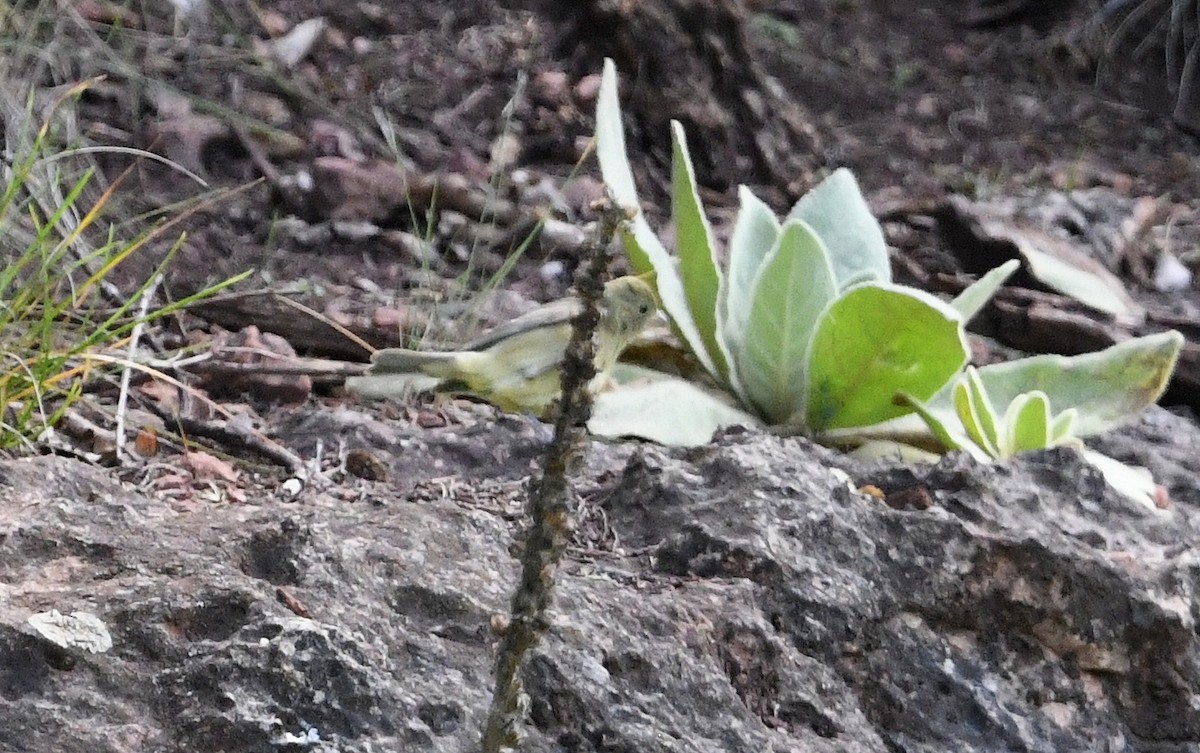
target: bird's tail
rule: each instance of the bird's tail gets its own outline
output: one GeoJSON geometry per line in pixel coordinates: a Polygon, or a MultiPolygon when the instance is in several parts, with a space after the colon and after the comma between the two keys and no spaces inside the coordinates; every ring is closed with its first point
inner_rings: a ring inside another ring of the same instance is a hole
{"type": "Polygon", "coordinates": [[[371,367],[363,376],[347,377],[345,384],[347,390],[369,399],[398,399],[420,392],[451,389],[462,381],[459,371],[456,353],[423,352],[403,349],[384,349],[373,354],[371,367]]]}
{"type": "Polygon", "coordinates": [[[460,354],[449,352],[426,352],[397,348],[380,350],[373,355],[369,374],[375,375],[394,374],[420,374],[441,379],[452,379],[458,376],[457,360],[460,354]]]}

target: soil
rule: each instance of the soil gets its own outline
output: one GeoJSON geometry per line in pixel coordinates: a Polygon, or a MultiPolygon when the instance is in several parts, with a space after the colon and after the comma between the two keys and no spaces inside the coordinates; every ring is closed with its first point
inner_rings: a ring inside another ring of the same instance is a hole
{"type": "MultiPolygon", "coordinates": [[[[1059,2],[1060,12],[987,28],[966,28],[961,2],[756,2],[747,30],[751,48],[792,97],[812,114],[822,153],[805,156],[817,171],[848,165],[877,206],[899,198],[1008,194],[1025,187],[1109,185],[1124,194],[1190,201],[1197,185],[1196,139],[1177,128],[1162,110],[1139,108],[1109,90],[1150,92],[1166,80],[1152,58],[1107,60],[1105,77],[1114,85],[1101,89],[1085,23],[1095,9],[1085,2],[1059,2]]],[[[219,7],[182,40],[155,51],[176,89],[271,123],[299,140],[267,156],[284,176],[309,171],[314,157],[332,151],[409,162],[424,172],[459,172],[481,187],[511,183],[512,175],[499,174],[492,153],[506,134],[515,134],[516,168],[561,184],[571,175],[598,176],[593,162],[575,167],[591,128],[591,101],[573,92],[601,67],[562,63],[552,25],[530,12],[491,3],[395,3],[386,11],[331,3],[278,2],[257,22],[243,9],[219,7]],[[316,16],[327,19],[328,28],[295,72],[265,73],[237,54],[222,58],[201,39],[217,35],[206,26],[279,31],[316,16]],[[380,116],[398,141],[391,150],[380,135],[380,116]]],[[[314,249],[271,231],[282,204],[274,193],[260,186],[209,216],[177,265],[182,278],[203,270],[206,279],[252,268],[267,280],[307,280],[311,286],[339,292],[365,277],[390,290],[426,282],[390,250],[343,239],[314,249]]],[[[206,139],[194,162],[218,185],[233,186],[259,172],[237,140],[206,139]]],[[[163,115],[118,107],[119,99],[84,112],[127,134],[161,131],[163,115]]],[[[462,272],[470,250],[451,228],[441,227],[435,239],[451,273],[462,272]]],[[[668,168],[663,154],[638,154],[631,143],[649,194],[668,168]]],[[[379,224],[426,235],[431,232],[423,217],[401,213],[379,224]]],[[[501,244],[473,261],[491,270],[511,248],[501,244]]],[[[519,265],[512,277],[521,289],[545,258],[519,265]]],[[[715,214],[734,203],[734,190],[708,193],[715,214]]],[[[143,195],[154,203],[167,189],[144,177],[143,195]]],[[[178,192],[194,193],[172,173],[169,181],[178,192]]],[[[754,186],[757,177],[749,171],[740,179],[754,186]]],[[[328,219],[318,207],[308,219],[328,219]]],[[[167,20],[146,18],[150,28],[167,20]]]]}
{"type": "MultiPolygon", "coordinates": [[[[543,234],[505,271],[535,220],[546,212],[572,226],[590,219],[589,201],[602,193],[594,161],[584,161],[601,58],[589,48],[562,48],[559,29],[530,3],[397,2],[385,5],[294,0],[257,6],[213,2],[198,16],[176,18],[167,9],[77,3],[86,24],[57,23],[54,40],[69,61],[50,84],[105,74],[76,108],[84,132],[96,141],[156,150],[223,189],[266,178],[187,217],[188,237],[171,268],[167,286],[174,296],[250,268],[255,274],[242,289],[282,290],[377,345],[397,344],[426,327],[460,337],[469,320],[493,321],[566,290],[580,245],[543,234]],[[270,59],[267,42],[316,17],[326,25],[299,62],[290,68],[270,59]],[[468,317],[456,303],[500,272],[515,297],[496,297],[468,317]],[[395,165],[409,181],[396,184],[395,165]]],[[[1060,188],[1106,187],[1122,197],[1152,197],[1175,206],[1181,223],[1195,217],[1199,143],[1170,118],[1170,93],[1153,45],[1091,27],[1097,2],[1011,3],[1007,16],[990,3],[758,0],[747,10],[748,51],[810,118],[818,149],[797,158],[812,170],[781,186],[740,165],[737,180],[758,187],[780,213],[814,179],[836,166],[849,166],[886,225],[900,271],[938,264],[955,270],[925,211],[951,193],[983,198],[1060,188]]],[[[193,341],[252,325],[287,342],[240,332],[262,349],[363,362],[367,351],[268,297],[207,306],[189,324],[193,341]]],[[[250,415],[263,436],[289,436],[290,450],[307,457],[320,445],[321,431],[297,437],[298,412],[270,406],[305,399],[310,383],[285,380],[236,382],[210,377],[198,385],[250,415]]],[[[139,160],[122,193],[125,213],[154,212],[197,194],[197,186],[175,170],[139,160]]],[[[660,140],[639,130],[644,114],[627,111],[631,151],[651,216],[660,227],[667,213],[662,180],[670,168],[660,140]]],[[[737,195],[731,184],[705,186],[704,198],[719,227],[729,217],[737,195]]],[[[336,411],[347,398],[321,378],[302,412],[336,411]]],[[[405,415],[423,425],[447,420],[444,413],[423,408],[405,415]]],[[[140,279],[158,260],[151,253],[122,271],[140,279]]],[[[130,164],[125,155],[108,155],[100,163],[110,177],[130,164]]],[[[638,71],[623,71],[623,87],[638,87],[638,71]]]]}
{"type": "Polygon", "coordinates": [[[1152,58],[1133,58],[1122,48],[1119,59],[1092,57],[1099,35],[1087,25],[1096,8],[1087,2],[1043,2],[1043,14],[999,26],[973,28],[963,25],[979,4],[942,2],[848,3],[767,3],[752,26],[758,51],[787,89],[818,116],[818,130],[827,139],[825,163],[851,166],[869,194],[1011,193],[1021,187],[1121,185],[1126,193],[1192,199],[1196,190],[1195,139],[1176,128],[1154,106],[1165,106],[1165,76],[1152,58]],[[1131,105],[1135,91],[1150,110],[1131,105]]]}

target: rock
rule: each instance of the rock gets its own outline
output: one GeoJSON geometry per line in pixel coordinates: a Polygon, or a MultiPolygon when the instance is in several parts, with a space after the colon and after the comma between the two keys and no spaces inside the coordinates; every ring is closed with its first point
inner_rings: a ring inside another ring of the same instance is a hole
{"type": "MultiPolygon", "coordinates": [[[[531,719],[523,751],[1157,751],[1190,749],[1200,743],[1200,646],[1195,631],[1197,494],[1183,487],[1189,448],[1200,442],[1194,424],[1154,410],[1127,433],[1131,447],[1161,447],[1157,469],[1175,500],[1167,512],[1149,512],[1110,492],[1092,469],[1066,450],[1033,454],[1004,466],[984,466],[954,455],[931,467],[863,465],[802,440],[732,430],[701,451],[593,442],[576,484],[588,523],[603,519],[610,535],[570,552],[560,572],[553,627],[525,669],[531,719]],[[935,503],[926,510],[898,510],[853,488],[869,483],[885,493],[922,483],[935,503]]],[[[541,440],[509,421],[425,430],[394,424],[396,487],[359,481],[362,503],[311,490],[290,504],[261,489],[244,503],[178,511],[117,481],[106,471],[54,456],[0,462],[0,747],[37,753],[181,750],[474,751],[490,697],[495,615],[505,613],[517,566],[508,553],[518,531],[524,465],[541,440]],[[31,613],[94,613],[113,635],[109,652],[52,656],[26,623],[31,613]],[[516,460],[515,472],[500,474],[467,459],[492,457],[498,445],[516,460]],[[446,462],[432,469],[429,452],[446,462]]],[[[1121,454],[1120,441],[1106,438],[1105,452],[1121,454]]]]}

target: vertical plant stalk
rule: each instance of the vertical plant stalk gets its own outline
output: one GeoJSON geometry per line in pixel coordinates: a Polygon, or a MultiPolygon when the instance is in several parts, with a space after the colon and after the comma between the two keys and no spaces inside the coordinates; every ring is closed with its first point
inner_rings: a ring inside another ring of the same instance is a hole
{"type": "Polygon", "coordinates": [[[561,396],[552,440],[547,449],[541,478],[531,481],[527,509],[529,525],[521,558],[521,578],[511,601],[511,618],[500,641],[494,672],[495,682],[493,698],[482,738],[483,753],[495,753],[516,746],[525,709],[521,701],[523,692],[519,674],[525,658],[550,626],[549,610],[552,602],[555,572],[574,529],[567,476],[583,449],[593,400],[587,388],[595,374],[595,337],[613,237],[628,215],[610,200],[601,211],[600,231],[586,261],[575,276],[576,290],[583,307],[572,323],[572,335],[561,366],[561,396]]]}
{"type": "Polygon", "coordinates": [[[115,455],[120,460],[125,460],[125,424],[132,373],[130,364],[134,362],[149,312],[150,305],[158,288],[164,280],[164,274],[158,273],[142,293],[136,321],[130,336],[127,352],[128,363],[122,369],[116,413],[115,428],[115,455]]]}

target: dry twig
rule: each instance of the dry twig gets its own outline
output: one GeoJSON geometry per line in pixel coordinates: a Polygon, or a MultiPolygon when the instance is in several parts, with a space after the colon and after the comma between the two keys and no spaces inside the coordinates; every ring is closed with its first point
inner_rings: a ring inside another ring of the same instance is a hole
{"type": "Polygon", "coordinates": [[[530,524],[521,558],[521,579],[511,601],[511,618],[504,631],[496,658],[494,695],[482,739],[483,753],[497,753],[519,742],[519,725],[523,720],[522,688],[519,673],[525,657],[551,625],[548,613],[552,601],[555,571],[574,531],[568,477],[573,462],[581,453],[593,402],[587,387],[594,375],[594,337],[600,317],[599,305],[604,289],[604,278],[609,262],[609,248],[617,229],[627,218],[622,209],[612,202],[603,210],[599,237],[592,249],[587,263],[576,276],[576,289],[584,308],[574,320],[572,335],[561,369],[561,397],[553,439],[548,448],[541,478],[531,481],[527,509],[530,524]]]}

